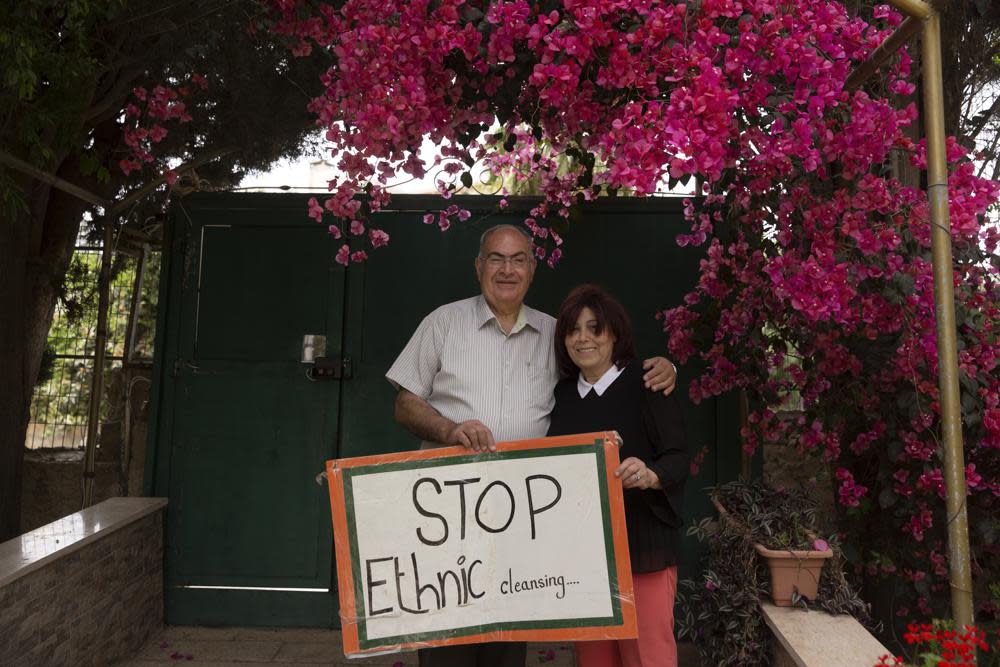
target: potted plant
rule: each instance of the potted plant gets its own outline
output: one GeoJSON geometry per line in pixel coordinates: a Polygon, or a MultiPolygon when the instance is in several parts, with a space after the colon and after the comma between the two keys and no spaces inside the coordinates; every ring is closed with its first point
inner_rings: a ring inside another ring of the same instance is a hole
{"type": "MultiPolygon", "coordinates": [[[[679,581],[677,625],[679,636],[694,642],[703,664],[724,667],[765,667],[771,664],[773,639],[760,609],[761,601],[772,595],[772,581],[766,561],[754,542],[771,551],[822,551],[815,542],[817,529],[815,504],[803,494],[792,491],[778,491],[758,482],[733,482],[710,490],[711,497],[720,511],[720,519],[704,518],[689,528],[688,534],[697,537],[705,549],[701,571],[695,578],[679,581]],[[813,547],[800,550],[797,546],[813,547]]],[[[849,614],[873,631],[878,627],[871,620],[869,608],[848,583],[843,573],[843,560],[836,537],[830,537],[826,546],[831,556],[820,560],[827,563],[818,591],[810,597],[801,585],[792,588],[791,601],[794,606],[822,610],[831,614],[849,614]]],[[[795,570],[812,558],[796,560],[795,570]]]]}
{"type": "Polygon", "coordinates": [[[815,504],[799,492],[774,489],[762,484],[750,484],[734,482],[712,489],[711,498],[723,521],[732,521],[735,527],[746,532],[757,553],[767,565],[770,575],[772,600],[776,606],[792,606],[798,598],[816,600],[824,564],[834,555],[828,542],[816,536],[815,504]]]}

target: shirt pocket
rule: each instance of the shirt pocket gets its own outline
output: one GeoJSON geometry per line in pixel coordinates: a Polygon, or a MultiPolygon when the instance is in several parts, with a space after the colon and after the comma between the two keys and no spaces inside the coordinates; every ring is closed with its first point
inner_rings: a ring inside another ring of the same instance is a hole
{"type": "Polygon", "coordinates": [[[530,362],[525,364],[525,374],[526,378],[524,395],[522,401],[526,409],[533,411],[538,411],[541,415],[546,416],[551,412],[554,405],[554,388],[558,379],[551,368],[544,363],[530,362]]]}

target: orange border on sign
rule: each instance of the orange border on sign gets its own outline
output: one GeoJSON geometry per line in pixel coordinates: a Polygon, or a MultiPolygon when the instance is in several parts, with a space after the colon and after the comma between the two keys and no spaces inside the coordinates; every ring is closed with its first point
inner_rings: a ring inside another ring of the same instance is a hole
{"type": "Polygon", "coordinates": [[[390,463],[440,459],[470,455],[469,450],[459,446],[330,460],[326,464],[332,516],[344,655],[352,656],[418,648],[498,641],[535,641],[548,642],[582,640],[625,639],[638,637],[631,571],[624,512],[622,486],[613,474],[619,463],[618,446],[620,439],[616,432],[607,431],[497,443],[497,451],[506,452],[565,446],[593,445],[596,440],[604,439],[605,480],[613,539],[622,621],[620,625],[604,625],[573,628],[500,630],[410,643],[388,644],[366,650],[360,648],[354,581],[342,469],[390,463]]]}

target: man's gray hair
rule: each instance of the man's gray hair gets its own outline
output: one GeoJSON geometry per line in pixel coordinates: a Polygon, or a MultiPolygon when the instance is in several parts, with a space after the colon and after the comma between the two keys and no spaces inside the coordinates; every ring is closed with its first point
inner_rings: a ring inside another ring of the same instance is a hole
{"type": "Polygon", "coordinates": [[[489,237],[496,232],[504,230],[510,230],[518,233],[524,237],[529,243],[529,247],[533,243],[533,239],[523,227],[505,223],[491,227],[484,231],[480,239],[478,256],[482,257],[484,247],[489,237]]]}

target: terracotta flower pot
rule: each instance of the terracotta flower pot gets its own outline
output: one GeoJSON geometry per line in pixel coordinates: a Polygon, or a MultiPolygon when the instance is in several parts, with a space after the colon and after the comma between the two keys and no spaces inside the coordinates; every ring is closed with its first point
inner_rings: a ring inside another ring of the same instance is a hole
{"type": "Polygon", "coordinates": [[[833,554],[832,550],[821,551],[811,550],[772,550],[755,543],[754,547],[758,554],[767,561],[770,573],[772,600],[776,606],[792,606],[792,594],[797,590],[799,595],[813,601],[816,598],[823,567],[827,559],[831,558],[833,554]]]}
{"type": "MultiPolygon", "coordinates": [[[[792,596],[795,591],[801,596],[811,600],[816,598],[823,567],[827,560],[833,556],[832,550],[775,550],[769,549],[758,543],[754,543],[755,550],[767,563],[770,575],[772,600],[776,606],[792,606],[792,596]]],[[[713,497],[712,502],[718,511],[721,519],[741,527],[749,534],[749,530],[731,514],[713,497]]]]}

